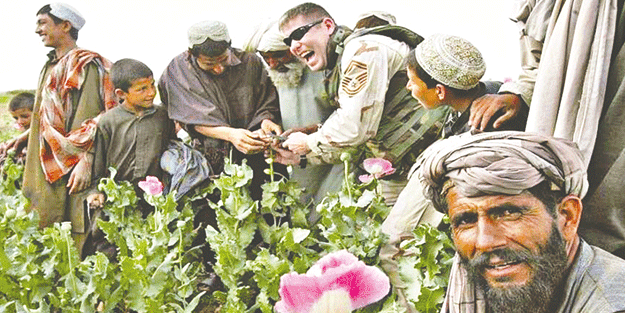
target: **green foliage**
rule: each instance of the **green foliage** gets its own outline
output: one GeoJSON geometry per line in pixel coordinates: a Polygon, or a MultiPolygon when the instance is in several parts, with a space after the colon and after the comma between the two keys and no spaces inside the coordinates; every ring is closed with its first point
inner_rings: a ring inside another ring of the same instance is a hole
{"type": "Polygon", "coordinates": [[[98,253],[81,261],[71,236],[71,225],[67,223],[57,224],[42,230],[38,229],[38,218],[34,211],[27,212],[24,200],[19,191],[12,188],[17,175],[9,174],[21,172],[14,164],[5,163],[0,198],[0,239],[0,307],[2,312],[94,312],[98,311],[111,312],[192,312],[203,294],[195,291],[195,281],[200,269],[198,263],[186,253],[195,233],[192,227],[193,214],[188,204],[179,210],[172,196],[147,196],[147,201],[155,210],[144,219],[136,208],[137,198],[131,185],[127,182],[115,183],[112,177],[101,180],[100,187],[108,196],[105,209],[110,221],[100,223],[109,240],[118,246],[117,262],[111,262],[104,254],[98,253]]]}
{"type": "Polygon", "coordinates": [[[376,192],[377,183],[374,181],[368,184],[355,184],[353,176],[345,174],[347,178],[342,189],[339,193],[329,195],[316,207],[321,216],[318,226],[321,230],[321,235],[326,241],[321,244],[327,252],[346,249],[368,265],[377,265],[379,261],[378,257],[380,245],[388,238],[381,231],[381,225],[388,214],[389,209],[384,203],[383,197],[376,192]]]}
{"type": "Polygon", "coordinates": [[[439,312],[443,301],[454,254],[453,244],[447,233],[439,231],[429,225],[425,224],[420,226],[413,231],[414,238],[402,243],[401,247],[407,254],[416,256],[412,258],[405,257],[399,259],[400,275],[403,281],[407,282],[410,287],[405,297],[413,303],[419,312],[439,312]]]}
{"type": "MultiPolygon", "coordinates": [[[[316,208],[320,218],[312,224],[308,219],[312,206],[301,202],[302,189],[294,182],[286,179],[273,180],[263,185],[263,195],[260,201],[252,200],[247,187],[251,181],[253,171],[246,165],[225,164],[224,173],[207,188],[192,198],[185,197],[182,203],[176,203],[173,195],[145,196],[144,202],[138,198],[131,183],[114,181],[114,169],[111,176],[100,181],[99,189],[108,195],[104,210],[108,218],[98,222],[108,241],[117,247],[116,260],[112,261],[100,252],[81,261],[72,241],[69,224],[58,224],[40,231],[37,215],[27,210],[28,204],[14,183],[21,178],[22,167],[6,161],[0,182],[0,312],[194,312],[207,302],[215,306],[219,312],[273,312],[273,307],[279,299],[279,282],[282,275],[291,272],[305,273],[322,255],[345,248],[369,265],[379,265],[379,248],[386,239],[380,228],[389,210],[376,190],[377,180],[366,184],[356,184],[353,176],[347,175],[342,190],[325,198],[316,208]],[[208,294],[197,290],[196,283],[204,272],[191,244],[198,230],[193,228],[193,213],[190,202],[205,197],[208,192],[218,193],[220,198],[216,203],[209,202],[210,207],[216,211],[218,229],[206,226],[206,241],[217,255],[213,269],[223,283],[225,289],[208,294]],[[152,211],[145,216],[145,209],[152,211]]],[[[410,286],[407,297],[421,313],[438,311],[444,295],[453,253],[451,242],[447,234],[429,226],[421,226],[414,231],[414,238],[400,246],[412,256],[399,259],[400,275],[410,286]]],[[[406,312],[393,292],[378,303],[362,308],[358,312],[406,312]]],[[[346,173],[349,173],[349,159],[345,157],[346,173]]]]}
{"type": "Polygon", "coordinates": [[[193,212],[188,204],[179,209],[172,193],[166,197],[161,195],[155,196],[145,194],[145,201],[155,210],[145,218],[142,217],[142,210],[137,207],[137,200],[132,185],[127,182],[116,184],[113,179],[115,171],[110,178],[102,179],[98,188],[107,194],[107,203],[104,209],[108,217],[108,221],[98,221],[98,224],[106,234],[108,240],[118,247],[117,261],[115,274],[118,278],[115,283],[116,289],[109,294],[111,298],[102,299],[107,306],[133,310],[139,312],[164,312],[186,310],[192,305],[186,300],[192,297],[197,297],[193,300],[196,304],[201,294],[195,294],[195,281],[200,269],[199,263],[192,257],[186,254],[196,233],[193,229],[193,212]]]}
{"type": "MultiPolygon", "coordinates": [[[[305,272],[323,255],[337,250],[346,249],[369,265],[377,265],[379,261],[379,249],[387,237],[381,232],[381,225],[390,210],[376,191],[377,180],[366,184],[356,184],[353,175],[349,175],[349,158],[345,157],[346,177],[342,191],[328,195],[316,208],[321,218],[314,224],[308,223],[309,207],[300,202],[301,190],[296,183],[284,179],[263,184],[263,196],[259,206],[250,198],[246,187],[251,179],[249,167],[227,164],[223,174],[214,183],[214,188],[221,190],[221,200],[212,206],[216,211],[219,231],[209,227],[207,231],[207,239],[217,256],[216,272],[221,278],[227,290],[224,294],[217,293],[213,296],[224,298],[222,312],[273,312],[273,306],[279,299],[279,280],[282,275],[293,271],[301,273],[305,272]],[[261,234],[262,242],[251,244],[255,231],[261,234]]],[[[415,238],[405,243],[403,248],[412,251],[416,257],[407,257],[400,260],[400,275],[412,285],[409,298],[421,312],[432,312],[439,309],[443,299],[453,252],[449,238],[445,233],[428,226],[421,226],[415,230],[415,238]]],[[[357,312],[405,312],[405,308],[400,305],[395,294],[391,294],[385,300],[362,309],[357,312]]]]}

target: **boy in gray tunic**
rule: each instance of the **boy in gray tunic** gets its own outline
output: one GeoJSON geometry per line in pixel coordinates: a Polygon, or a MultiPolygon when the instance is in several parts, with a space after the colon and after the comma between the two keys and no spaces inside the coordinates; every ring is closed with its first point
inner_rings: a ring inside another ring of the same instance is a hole
{"type": "MultiPolygon", "coordinates": [[[[113,166],[117,171],[115,179],[119,181],[130,181],[136,188],[139,181],[144,180],[146,176],[154,176],[162,180],[163,172],[160,166],[160,157],[167,148],[169,141],[175,137],[175,129],[173,121],[168,118],[167,109],[163,106],[153,104],[156,93],[152,71],[142,62],[131,59],[123,59],[114,63],[111,69],[111,78],[115,87],[115,93],[121,101],[120,105],[102,115],[96,132],[92,190],[87,199],[89,209],[96,209],[101,207],[105,200],[105,195],[96,191],[98,179],[108,176],[108,168],[113,166]]],[[[82,252],[84,257],[97,251],[103,251],[111,257],[115,255],[115,248],[107,242],[102,232],[98,230],[93,222],[100,213],[98,209],[91,217],[92,221],[88,237],[82,252]]]]}

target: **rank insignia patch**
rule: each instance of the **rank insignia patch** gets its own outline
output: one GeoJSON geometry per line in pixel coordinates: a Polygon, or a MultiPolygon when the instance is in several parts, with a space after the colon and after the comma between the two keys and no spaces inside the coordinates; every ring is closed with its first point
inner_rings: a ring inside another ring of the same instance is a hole
{"type": "Polygon", "coordinates": [[[366,86],[368,77],[368,70],[367,65],[361,62],[356,61],[352,60],[344,72],[344,76],[341,82],[341,87],[344,92],[350,97],[355,95],[359,92],[366,86]]]}

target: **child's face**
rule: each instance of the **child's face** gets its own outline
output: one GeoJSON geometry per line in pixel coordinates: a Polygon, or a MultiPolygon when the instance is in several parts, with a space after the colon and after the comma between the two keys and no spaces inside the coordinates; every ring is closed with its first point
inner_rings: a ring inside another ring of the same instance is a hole
{"type": "Polygon", "coordinates": [[[137,79],[133,81],[131,86],[128,90],[128,92],[122,92],[122,97],[127,105],[139,110],[152,107],[153,105],[153,101],[156,95],[156,89],[154,84],[154,80],[152,76],[149,77],[137,79]]]}
{"type": "Polygon", "coordinates": [[[20,108],[18,109],[10,112],[22,132],[23,131],[29,129],[31,121],[31,116],[32,112],[30,109],[26,108],[20,108]]]}
{"type": "Polygon", "coordinates": [[[411,93],[412,97],[416,99],[422,106],[429,110],[434,109],[440,106],[440,102],[436,92],[436,87],[432,88],[428,88],[425,82],[420,79],[416,73],[412,69],[408,67],[407,72],[409,80],[407,83],[406,87],[411,93]]]}

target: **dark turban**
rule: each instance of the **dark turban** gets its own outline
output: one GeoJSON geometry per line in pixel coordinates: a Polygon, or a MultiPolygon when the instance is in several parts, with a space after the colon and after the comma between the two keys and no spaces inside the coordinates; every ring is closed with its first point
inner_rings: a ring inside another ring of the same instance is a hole
{"type": "Polygon", "coordinates": [[[427,198],[433,201],[437,210],[442,210],[440,198],[446,181],[450,180],[458,193],[466,197],[501,194],[516,195],[537,185],[546,180],[566,194],[572,194],[583,198],[588,188],[587,174],[583,158],[575,143],[567,140],[523,132],[506,131],[485,133],[474,135],[467,133],[439,141],[429,147],[420,157],[418,172],[425,188],[424,192],[427,198]]]}

